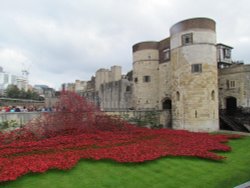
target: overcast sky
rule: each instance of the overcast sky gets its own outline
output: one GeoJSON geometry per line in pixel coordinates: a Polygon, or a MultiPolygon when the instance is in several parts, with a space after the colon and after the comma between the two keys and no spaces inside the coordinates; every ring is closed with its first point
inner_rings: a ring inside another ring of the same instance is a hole
{"type": "Polygon", "coordinates": [[[142,41],[159,41],[169,36],[169,28],[174,24],[182,20],[195,17],[208,17],[214,19],[217,24],[217,42],[226,44],[234,47],[232,54],[234,60],[243,60],[247,63],[250,63],[250,0],[228,0],[224,1],[212,0],[95,0],[0,0],[0,64],[7,73],[20,74],[22,69],[26,69],[30,72],[29,81],[31,85],[38,84],[44,84],[57,89],[63,83],[73,82],[77,79],[84,80],[89,80],[98,68],[109,68],[113,65],[121,65],[124,73],[132,69],[132,45],[142,41]]]}

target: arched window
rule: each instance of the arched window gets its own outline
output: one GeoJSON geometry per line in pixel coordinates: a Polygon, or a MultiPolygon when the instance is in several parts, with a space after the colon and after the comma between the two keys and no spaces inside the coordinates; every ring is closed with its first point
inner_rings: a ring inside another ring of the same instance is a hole
{"type": "Polygon", "coordinates": [[[127,92],[131,91],[131,87],[129,86],[127,86],[126,89],[127,92]]]}
{"type": "Polygon", "coordinates": [[[172,103],[170,99],[167,99],[163,101],[162,106],[163,110],[168,110],[172,109],[172,103]]]}
{"type": "Polygon", "coordinates": [[[213,100],[214,102],[215,98],[215,92],[214,89],[211,93],[211,100],[213,100]]]}
{"type": "Polygon", "coordinates": [[[199,117],[198,116],[198,113],[196,109],[195,111],[195,118],[199,117]]]}
{"type": "Polygon", "coordinates": [[[179,101],[180,101],[180,94],[177,90],[176,95],[176,100],[179,101]]]}

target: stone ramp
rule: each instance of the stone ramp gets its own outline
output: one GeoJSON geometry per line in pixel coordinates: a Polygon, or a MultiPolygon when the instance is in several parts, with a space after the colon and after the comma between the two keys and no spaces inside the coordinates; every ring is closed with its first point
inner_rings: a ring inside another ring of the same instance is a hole
{"type": "Polygon", "coordinates": [[[250,188],[250,181],[249,181],[245,183],[235,187],[233,188],[250,188]]]}
{"type": "Polygon", "coordinates": [[[230,134],[237,134],[246,136],[250,136],[250,133],[236,131],[224,130],[219,130],[218,133],[223,134],[223,133],[230,134]]]}
{"type": "Polygon", "coordinates": [[[221,121],[231,128],[232,130],[237,131],[246,132],[250,132],[248,128],[243,124],[238,121],[236,121],[231,117],[224,114],[220,114],[220,121],[221,121]]]}

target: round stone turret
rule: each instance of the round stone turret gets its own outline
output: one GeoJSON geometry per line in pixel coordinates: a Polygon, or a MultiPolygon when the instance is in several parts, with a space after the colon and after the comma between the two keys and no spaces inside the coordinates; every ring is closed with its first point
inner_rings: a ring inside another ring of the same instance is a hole
{"type": "Polygon", "coordinates": [[[173,128],[178,129],[184,129],[198,131],[215,131],[219,129],[218,116],[218,80],[217,73],[216,50],[216,38],[215,23],[213,20],[206,18],[194,18],[179,22],[171,27],[170,32],[171,59],[172,75],[172,120],[173,128]]]}
{"type": "Polygon", "coordinates": [[[153,109],[157,108],[158,96],[158,77],[159,52],[158,50],[159,42],[143,42],[141,43],[135,44],[133,47],[133,77],[134,85],[133,92],[134,98],[133,96],[134,101],[133,101],[135,109],[153,109]]]}

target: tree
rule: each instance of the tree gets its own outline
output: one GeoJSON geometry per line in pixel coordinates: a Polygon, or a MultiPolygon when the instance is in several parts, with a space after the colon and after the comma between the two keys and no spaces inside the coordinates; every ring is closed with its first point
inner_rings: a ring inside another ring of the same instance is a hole
{"type": "Polygon", "coordinates": [[[19,98],[20,92],[20,91],[16,85],[11,85],[13,84],[9,85],[5,91],[6,95],[6,97],[13,98],[19,98]]]}
{"type": "Polygon", "coordinates": [[[26,91],[23,89],[20,90],[16,85],[9,85],[5,91],[6,95],[6,97],[11,98],[26,99],[30,99],[42,101],[44,100],[44,97],[41,96],[36,92],[30,90],[26,91]]]}
{"type": "Polygon", "coordinates": [[[39,99],[39,95],[35,92],[32,92],[32,97],[31,98],[35,100],[38,100],[39,99]]]}
{"type": "Polygon", "coordinates": [[[129,81],[133,81],[133,71],[132,70],[130,71],[126,74],[126,76],[129,81]]]}
{"type": "Polygon", "coordinates": [[[19,97],[17,98],[26,99],[27,99],[27,92],[23,89],[21,89],[19,93],[19,97]]]}
{"type": "Polygon", "coordinates": [[[31,99],[32,97],[32,92],[29,88],[28,91],[27,90],[26,95],[27,99],[31,99]]]}

